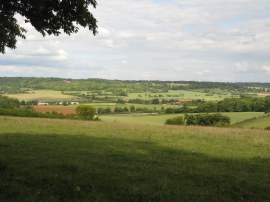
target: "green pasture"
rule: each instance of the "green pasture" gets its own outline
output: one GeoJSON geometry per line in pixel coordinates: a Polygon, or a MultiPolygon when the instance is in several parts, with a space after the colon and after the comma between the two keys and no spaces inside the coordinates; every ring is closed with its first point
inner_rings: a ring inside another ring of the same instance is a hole
{"type": "Polygon", "coordinates": [[[264,116],[266,117],[262,117],[250,120],[245,121],[241,123],[240,123],[236,125],[239,126],[243,128],[261,128],[263,129],[267,127],[270,127],[270,116],[264,116]]]}
{"type": "Polygon", "coordinates": [[[6,94],[4,95],[12,98],[16,98],[20,100],[21,102],[22,100],[27,101],[37,100],[40,102],[48,102],[73,101],[77,101],[78,99],[78,97],[69,95],[62,94],[61,91],[45,90],[36,90],[32,91],[29,91],[29,93],[13,94],[6,94]]]}
{"type": "Polygon", "coordinates": [[[100,90],[86,91],[81,90],[79,91],[64,91],[65,94],[77,94],[92,95],[101,95],[99,94],[103,95],[107,95],[110,96],[114,94],[112,92],[108,92],[104,90],[100,90]]]}
{"type": "Polygon", "coordinates": [[[130,106],[134,106],[136,108],[145,108],[155,110],[155,109],[160,111],[162,108],[163,106],[163,109],[170,108],[177,108],[180,106],[176,105],[164,104],[160,105],[156,104],[138,104],[128,103],[124,104],[112,103],[90,103],[86,105],[89,105],[94,106],[96,108],[106,108],[108,107],[112,109],[112,110],[116,107],[123,107],[121,108],[128,107],[126,108],[130,109],[130,106]]]}
{"type": "MultiPolygon", "coordinates": [[[[101,120],[108,122],[128,123],[143,124],[160,125],[164,125],[165,121],[170,118],[177,117],[175,116],[180,116],[184,117],[184,114],[180,114],[160,115],[145,115],[133,114],[130,114],[126,115],[104,115],[100,116],[101,120]]],[[[233,124],[237,122],[243,121],[250,118],[263,116],[262,115],[265,113],[261,112],[230,112],[221,114],[228,116],[231,120],[231,124],[233,124]]]]}
{"type": "MultiPolygon", "coordinates": [[[[216,101],[221,100],[232,97],[231,93],[215,93],[211,94],[207,93],[184,90],[171,90],[166,93],[147,93],[149,92],[141,93],[129,93],[127,97],[121,97],[126,100],[139,98],[140,99],[151,100],[157,98],[161,99],[159,100],[165,99],[169,100],[170,99],[202,99],[208,101],[216,101]]],[[[40,102],[49,102],[72,101],[77,101],[83,99],[74,95],[70,95],[64,94],[60,91],[46,90],[33,90],[28,93],[10,94],[5,94],[5,96],[16,98],[20,100],[30,101],[33,100],[37,100],[40,102]]],[[[65,93],[76,94],[76,93],[81,94],[90,94],[88,95],[97,94],[96,97],[101,97],[105,98],[105,96],[111,97],[112,93],[111,92],[107,92],[103,90],[98,93],[90,91],[65,91],[65,93]],[[104,96],[97,96],[101,93],[104,96]]],[[[147,105],[145,106],[153,108],[159,106],[151,106],[147,105]]]]}
{"type": "Polygon", "coordinates": [[[0,201],[6,202],[13,201],[27,202],[32,201],[74,202],[79,201],[111,201],[115,202],[140,201],[184,201],[270,201],[270,174],[269,170],[270,160],[270,132],[265,130],[238,129],[205,127],[157,126],[83,121],[4,117],[0,117],[0,201]]]}
{"type": "MultiPolygon", "coordinates": [[[[102,115],[98,117],[103,121],[108,122],[124,123],[133,124],[141,124],[160,125],[164,125],[165,121],[170,118],[177,116],[179,115],[150,115],[132,114],[133,115],[128,114],[126,115],[102,115]]],[[[180,116],[184,116],[182,113],[180,116]]]]}
{"type": "Polygon", "coordinates": [[[202,99],[208,101],[215,101],[222,100],[226,98],[230,98],[232,97],[231,93],[228,92],[227,94],[223,93],[218,94],[218,93],[211,94],[207,93],[193,91],[183,90],[170,90],[166,93],[146,93],[148,92],[142,93],[129,93],[128,96],[129,99],[137,99],[135,98],[142,99],[152,99],[156,98],[163,99],[202,99]]]}
{"type": "Polygon", "coordinates": [[[171,108],[179,108],[179,105],[161,104],[139,104],[127,103],[123,104],[115,103],[89,103],[85,105],[90,105],[96,108],[97,109],[101,107],[101,108],[105,108],[110,107],[113,111],[115,107],[123,107],[121,108],[127,107],[129,110],[131,106],[133,106],[137,109],[138,108],[145,108],[149,109],[156,110],[160,111],[162,108],[163,106],[163,109],[171,108]]]}

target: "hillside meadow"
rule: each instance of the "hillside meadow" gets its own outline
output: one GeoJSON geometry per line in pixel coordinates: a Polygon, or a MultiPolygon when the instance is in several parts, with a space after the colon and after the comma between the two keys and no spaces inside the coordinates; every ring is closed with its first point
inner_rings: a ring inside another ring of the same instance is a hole
{"type": "Polygon", "coordinates": [[[238,124],[236,125],[243,128],[259,128],[263,129],[268,127],[269,129],[270,127],[270,116],[265,116],[267,117],[261,117],[254,119],[256,118],[252,119],[249,119],[238,124]]]}
{"type": "MultiPolygon", "coordinates": [[[[141,124],[160,125],[164,125],[165,121],[168,119],[178,116],[184,117],[184,114],[179,114],[159,115],[151,115],[129,114],[127,115],[104,115],[100,116],[101,120],[108,122],[127,123],[141,124]]],[[[251,118],[263,116],[265,114],[262,112],[226,112],[221,114],[230,117],[231,123],[232,124],[246,120],[251,118]]]]}
{"type": "Polygon", "coordinates": [[[155,201],[269,201],[270,179],[270,132],[265,130],[238,129],[201,127],[153,126],[147,125],[98,122],[48,119],[0,117],[0,201],[155,201]]]}
{"type": "Polygon", "coordinates": [[[32,90],[34,91],[29,91],[29,93],[8,94],[5,94],[5,96],[18,99],[21,101],[23,100],[26,101],[38,100],[40,102],[51,102],[70,101],[74,101],[78,100],[78,97],[75,96],[62,94],[61,91],[45,90],[32,90]]]}

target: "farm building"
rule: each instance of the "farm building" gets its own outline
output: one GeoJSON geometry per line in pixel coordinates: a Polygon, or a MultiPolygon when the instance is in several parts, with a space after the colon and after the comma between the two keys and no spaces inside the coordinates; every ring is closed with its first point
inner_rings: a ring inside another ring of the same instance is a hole
{"type": "Polygon", "coordinates": [[[36,105],[41,106],[48,106],[50,104],[48,103],[40,103],[40,102],[36,105]]]}
{"type": "Polygon", "coordinates": [[[80,103],[78,102],[70,102],[71,105],[78,105],[80,103]]]}

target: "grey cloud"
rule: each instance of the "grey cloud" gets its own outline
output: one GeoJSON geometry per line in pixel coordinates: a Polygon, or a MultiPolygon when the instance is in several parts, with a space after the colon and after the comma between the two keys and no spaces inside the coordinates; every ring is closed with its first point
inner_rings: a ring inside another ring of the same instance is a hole
{"type": "Polygon", "coordinates": [[[19,40],[18,49],[10,51],[5,55],[0,55],[0,69],[6,69],[0,72],[0,76],[6,76],[17,70],[17,74],[28,76],[27,71],[18,73],[17,68],[31,68],[31,75],[40,75],[40,71],[43,71],[44,76],[49,75],[73,77],[79,78],[96,77],[115,79],[147,79],[180,80],[243,81],[270,81],[269,74],[270,28],[269,0],[254,1],[250,0],[207,0],[203,1],[199,0],[171,0],[160,3],[153,0],[118,0],[110,1],[100,0],[98,8],[92,11],[99,21],[99,34],[95,37],[87,30],[82,30],[77,34],[69,36],[65,35],[58,37],[43,37],[27,24],[28,29],[27,40],[19,40]],[[53,73],[52,69],[58,70],[53,73]]]}

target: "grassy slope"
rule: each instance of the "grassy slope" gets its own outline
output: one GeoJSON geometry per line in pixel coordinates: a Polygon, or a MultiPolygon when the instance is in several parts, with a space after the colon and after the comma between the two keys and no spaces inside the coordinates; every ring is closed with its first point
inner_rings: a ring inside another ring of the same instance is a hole
{"type": "MultiPolygon", "coordinates": [[[[100,117],[103,121],[110,122],[129,123],[143,124],[160,125],[164,125],[165,121],[170,118],[172,118],[178,116],[185,116],[182,114],[165,115],[155,116],[149,116],[151,115],[145,116],[139,116],[135,114],[136,115],[122,116],[109,116],[105,115],[100,117]]],[[[234,112],[232,113],[221,113],[223,114],[230,117],[231,119],[231,123],[233,124],[250,118],[262,116],[265,113],[261,112],[234,112]]]]}
{"type": "Polygon", "coordinates": [[[77,98],[76,96],[66,95],[62,94],[61,91],[43,90],[36,90],[32,92],[34,93],[24,94],[5,94],[5,96],[6,96],[19,99],[20,100],[30,101],[33,100],[37,100],[40,102],[47,102],[62,101],[66,101],[77,100],[77,98]]]}
{"type": "Polygon", "coordinates": [[[245,121],[239,124],[236,125],[244,128],[263,128],[270,127],[270,116],[266,116],[268,117],[263,117],[255,119],[245,121]]]}
{"type": "Polygon", "coordinates": [[[269,167],[270,163],[270,132],[261,130],[208,128],[198,127],[150,126],[95,122],[60,120],[0,117],[0,201],[155,201],[269,201],[270,179],[269,167]],[[75,187],[80,186],[80,191],[75,187]]]}

